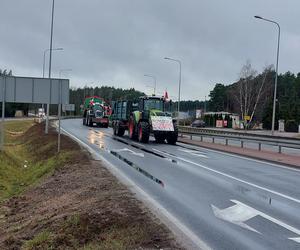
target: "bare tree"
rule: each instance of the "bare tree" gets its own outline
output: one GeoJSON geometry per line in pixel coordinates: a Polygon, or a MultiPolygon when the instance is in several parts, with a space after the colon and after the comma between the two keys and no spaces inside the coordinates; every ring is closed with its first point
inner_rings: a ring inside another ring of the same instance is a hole
{"type": "Polygon", "coordinates": [[[249,60],[248,59],[246,63],[242,68],[239,77],[240,78],[235,87],[234,95],[239,107],[242,118],[249,114],[249,111],[254,98],[255,97],[254,90],[253,82],[257,74],[257,72],[253,69],[249,60]]]}
{"type": "Polygon", "coordinates": [[[250,116],[250,120],[246,125],[247,128],[252,121],[256,111],[259,103],[266,93],[265,88],[266,90],[266,83],[272,75],[272,66],[266,67],[263,73],[257,76],[257,71],[253,69],[251,64],[248,59],[246,63],[242,68],[239,77],[239,81],[234,84],[233,95],[239,107],[241,117],[243,120],[246,116],[250,116]]]}
{"type": "Polygon", "coordinates": [[[263,78],[260,85],[258,92],[256,95],[256,99],[254,105],[251,115],[249,123],[251,123],[253,119],[255,112],[257,108],[258,103],[260,102],[261,98],[266,92],[266,88],[265,88],[268,77],[272,76],[273,66],[271,65],[266,67],[263,73],[263,78]]]}

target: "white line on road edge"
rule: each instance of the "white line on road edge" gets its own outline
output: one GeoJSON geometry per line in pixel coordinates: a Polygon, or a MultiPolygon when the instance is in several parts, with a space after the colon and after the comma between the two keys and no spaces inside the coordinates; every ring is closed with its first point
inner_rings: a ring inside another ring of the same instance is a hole
{"type": "Polygon", "coordinates": [[[124,179],[126,183],[131,185],[134,190],[142,197],[144,201],[152,205],[157,210],[156,213],[161,213],[172,223],[188,238],[200,249],[212,249],[204,242],[193,232],[173,215],[169,212],[161,205],[128,177],[123,173],[119,171],[117,167],[112,164],[102,156],[96,153],[96,151],[90,146],[62,128],[62,131],[72,138],[80,144],[87,148],[92,155],[106,163],[106,164],[119,178],[124,179]]]}
{"type": "Polygon", "coordinates": [[[181,157],[178,157],[162,151],[153,148],[153,150],[158,152],[180,160],[200,167],[207,170],[218,174],[226,177],[243,183],[259,189],[269,192],[282,197],[300,204],[300,200],[287,195],[281,193],[255,184],[238,178],[225,173],[221,172],[217,170],[212,169],[201,164],[199,164],[181,157]]]}
{"type": "Polygon", "coordinates": [[[237,158],[241,159],[255,162],[277,167],[293,171],[300,172],[300,170],[295,168],[285,166],[270,162],[256,159],[249,157],[237,155],[233,153],[222,152],[218,150],[210,149],[205,147],[188,144],[183,143],[179,143],[177,142],[179,145],[182,144],[186,147],[188,146],[189,147],[197,150],[200,148],[202,149],[200,150],[205,150],[211,152],[222,154],[228,156],[237,158]]]}

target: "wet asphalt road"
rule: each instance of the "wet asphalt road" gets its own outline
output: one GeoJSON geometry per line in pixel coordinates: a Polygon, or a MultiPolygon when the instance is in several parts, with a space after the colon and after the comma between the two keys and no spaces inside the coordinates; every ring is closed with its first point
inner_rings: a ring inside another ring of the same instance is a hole
{"type": "Polygon", "coordinates": [[[82,125],[81,120],[62,120],[62,128],[66,131],[91,147],[95,152],[103,157],[129,178],[189,229],[212,249],[300,249],[300,171],[282,166],[232,155],[202,148],[179,144],[175,146],[164,144],[156,144],[153,139],[147,144],[139,144],[128,139],[127,134],[121,138],[112,136],[112,129],[98,128],[89,128],[82,125]]]}

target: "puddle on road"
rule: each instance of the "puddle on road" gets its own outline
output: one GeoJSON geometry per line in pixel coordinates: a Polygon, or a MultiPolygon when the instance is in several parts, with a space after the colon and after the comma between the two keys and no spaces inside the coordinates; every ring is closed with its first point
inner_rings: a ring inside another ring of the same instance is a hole
{"type": "MultiPolygon", "coordinates": [[[[114,151],[111,151],[105,147],[105,142],[103,137],[107,135],[101,131],[97,131],[92,129],[91,128],[87,137],[88,140],[90,144],[96,145],[102,150],[104,150],[121,160],[131,167],[151,180],[163,187],[165,186],[162,180],[159,179],[154,176],[131,161],[122,156],[118,153],[114,151]]],[[[143,148],[138,147],[137,145],[133,145],[126,142],[118,138],[110,137],[109,135],[109,138],[111,138],[120,142],[134,147],[146,152],[154,154],[162,158],[167,158],[143,148]]]]}
{"type": "Polygon", "coordinates": [[[92,129],[91,128],[88,134],[87,138],[89,142],[90,143],[96,145],[101,149],[105,149],[105,143],[103,138],[105,134],[101,131],[96,131],[92,129]]]}

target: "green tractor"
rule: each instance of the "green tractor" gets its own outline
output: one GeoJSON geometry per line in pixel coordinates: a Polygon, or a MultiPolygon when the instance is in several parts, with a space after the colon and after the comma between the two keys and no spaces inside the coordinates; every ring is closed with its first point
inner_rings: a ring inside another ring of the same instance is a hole
{"type": "Polygon", "coordinates": [[[167,111],[169,105],[170,109],[171,103],[165,101],[164,97],[150,96],[144,96],[139,98],[139,100],[135,102],[129,101],[119,101],[113,102],[112,109],[112,124],[115,135],[123,136],[126,130],[128,130],[128,134],[130,139],[145,143],[149,141],[150,132],[154,134],[155,139],[158,143],[162,143],[166,140],[170,144],[176,144],[178,136],[178,131],[176,121],[172,117],[171,113],[167,111]]]}

